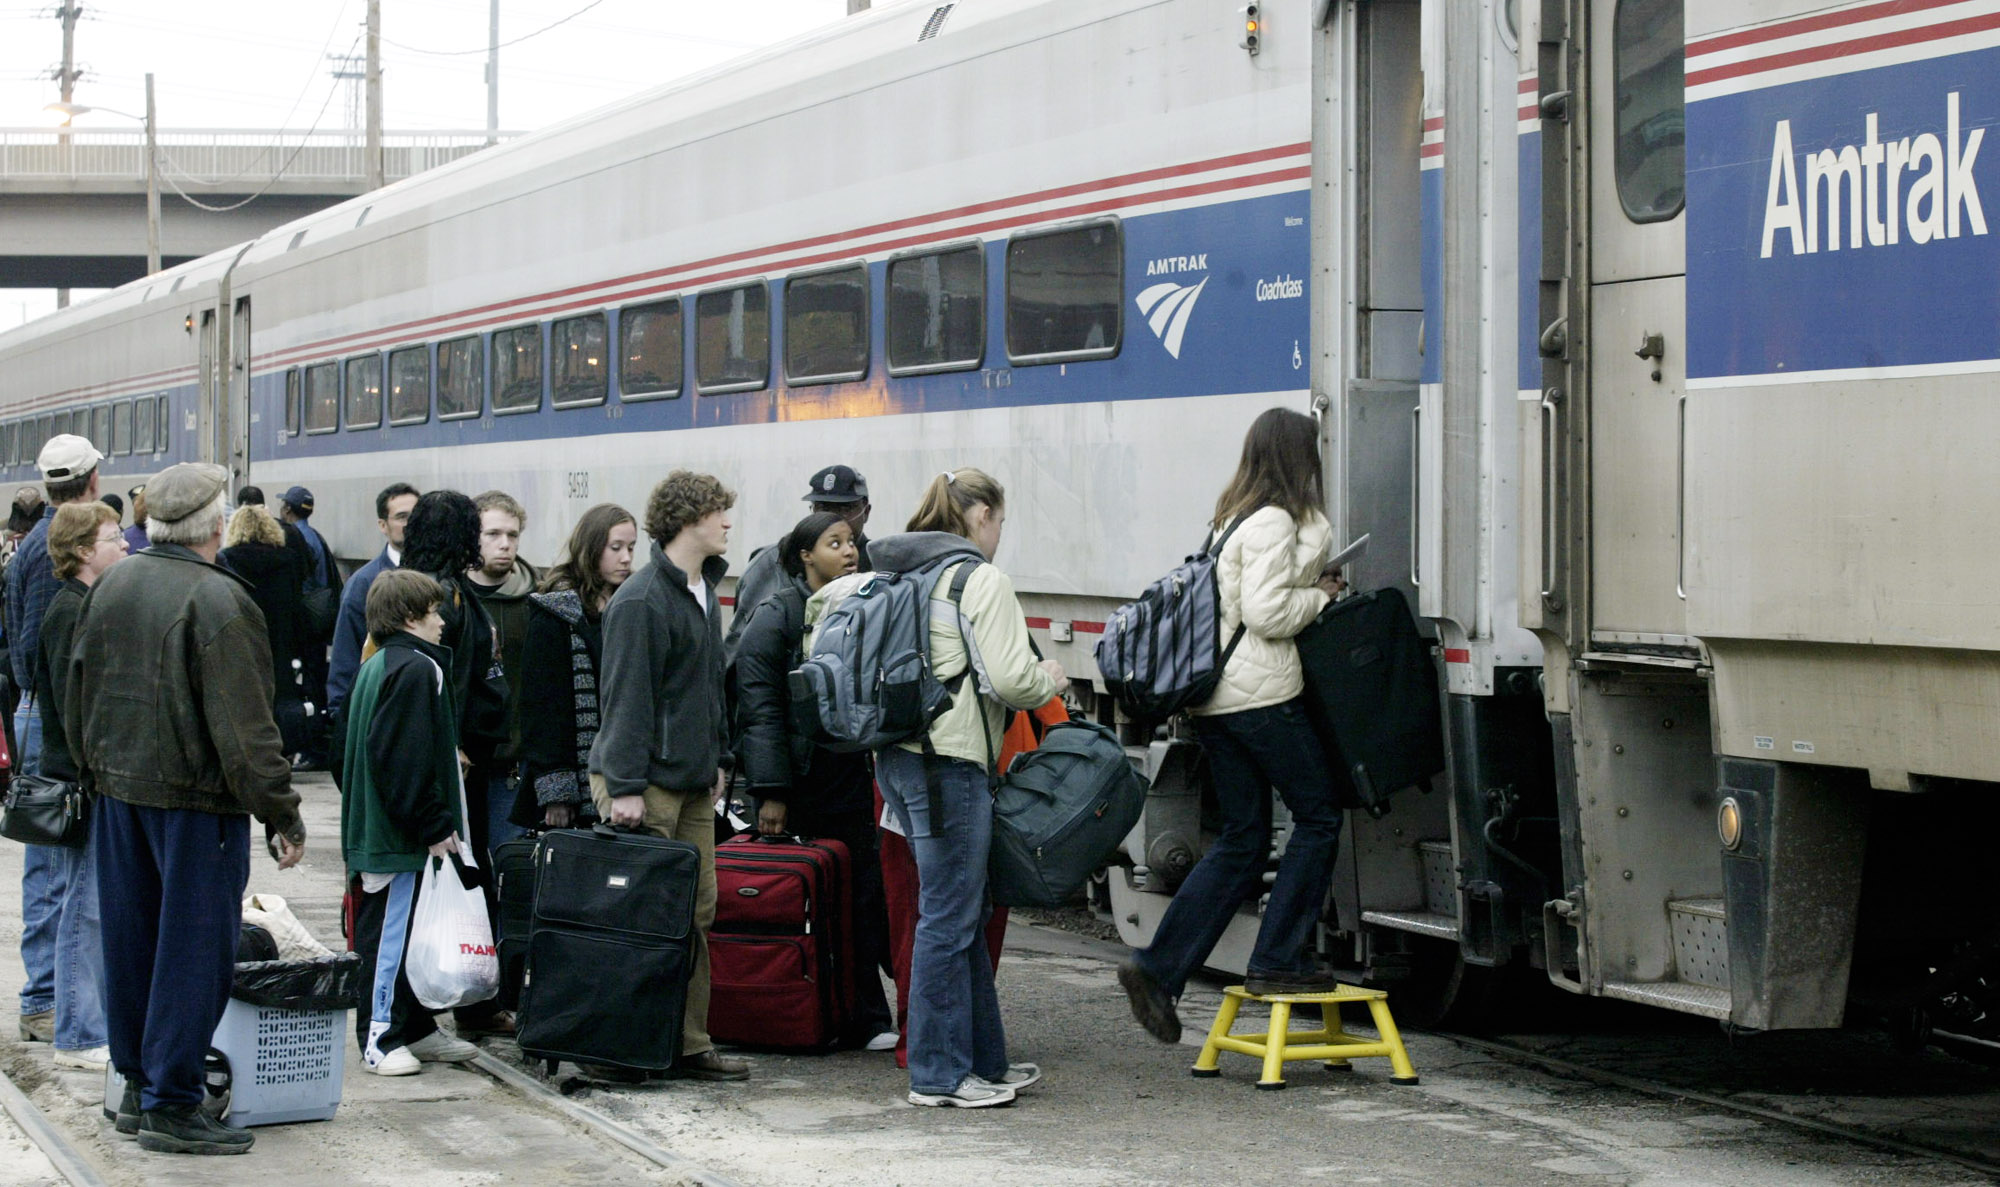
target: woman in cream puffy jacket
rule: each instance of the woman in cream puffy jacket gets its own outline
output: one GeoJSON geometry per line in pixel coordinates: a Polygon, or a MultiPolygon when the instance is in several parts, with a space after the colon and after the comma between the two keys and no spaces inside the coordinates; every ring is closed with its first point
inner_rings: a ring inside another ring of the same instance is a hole
{"type": "Polygon", "coordinates": [[[1180,887],[1149,947],[1136,951],[1118,971],[1136,1017],[1155,1038],[1175,1043],[1181,1030],[1174,1003],[1190,974],[1205,961],[1240,904],[1260,893],[1272,826],[1271,791],[1282,796],[1294,822],[1249,963],[1247,986],[1252,993],[1317,992],[1332,987],[1333,977],[1318,970],[1314,950],[1315,925],[1328,892],[1342,819],[1327,762],[1299,702],[1304,678],[1293,637],[1316,618],[1342,584],[1336,575],[1322,573],[1332,539],[1324,508],[1317,429],[1309,416],[1274,408],[1252,422],[1237,473],[1218,501],[1212,528],[1225,540],[1216,561],[1223,643],[1243,629],[1212,698],[1192,710],[1224,820],[1224,830],[1180,887]]]}

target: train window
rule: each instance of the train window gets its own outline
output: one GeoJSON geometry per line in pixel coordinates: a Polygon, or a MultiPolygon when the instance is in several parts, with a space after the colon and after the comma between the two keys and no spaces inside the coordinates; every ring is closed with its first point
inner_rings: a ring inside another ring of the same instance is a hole
{"type": "Polygon", "coordinates": [[[867,374],[870,350],[868,317],[869,297],[866,268],[859,265],[788,279],[785,288],[785,369],[787,381],[795,385],[858,380],[867,374]]]}
{"type": "Polygon", "coordinates": [[[89,440],[101,452],[115,452],[108,449],[111,442],[111,410],[109,405],[97,407],[91,411],[89,440]]]}
{"type": "Polygon", "coordinates": [[[1665,221],[1677,216],[1685,205],[1684,114],[1684,0],[1620,0],[1614,17],[1615,127],[1614,167],[1620,202],[1630,220],[1640,223],[1665,221]]]}
{"type": "Polygon", "coordinates": [[[133,403],[133,419],[134,453],[142,455],[153,453],[155,446],[155,430],[157,426],[157,418],[151,398],[142,397],[133,403]]]}
{"type": "Polygon", "coordinates": [[[347,360],[345,366],[345,421],[349,431],[377,428],[380,424],[382,412],[382,361],[378,354],[371,354],[347,360]]]}
{"type": "Polygon", "coordinates": [[[297,367],[286,371],[285,379],[284,410],[284,436],[298,436],[301,430],[302,412],[301,404],[302,396],[301,375],[297,367]]]}
{"type": "Polygon", "coordinates": [[[620,382],[621,400],[629,401],[675,397],[681,393],[684,371],[682,311],[681,302],[676,300],[626,308],[620,314],[621,353],[620,382]]]}
{"type": "MultiPolygon", "coordinates": [[[[305,368],[304,375],[305,431],[309,434],[330,433],[337,428],[339,415],[339,372],[336,364],[328,363],[305,368]]],[[[166,446],[171,440],[166,412],[163,405],[161,417],[161,445],[166,446]]]]}
{"type": "Polygon", "coordinates": [[[111,452],[116,455],[129,455],[132,451],[132,405],[130,401],[120,401],[112,406],[111,452]]]}
{"type": "Polygon", "coordinates": [[[477,335],[438,344],[437,353],[437,392],[438,414],[441,421],[479,416],[483,408],[484,383],[483,342],[477,335]]]}
{"type": "Polygon", "coordinates": [[[1118,352],[1122,327],[1122,233],[1117,223],[1098,223],[1013,238],[1007,248],[1006,334],[1009,357],[1015,363],[1040,363],[1112,357],[1118,352]]]}
{"type": "Polygon", "coordinates": [[[770,368],[768,290],[761,281],[744,286],[701,294],[697,299],[696,361],[698,389],[705,394],[761,389],[768,385],[770,368]]]}
{"type": "Polygon", "coordinates": [[[0,463],[9,466],[16,464],[18,459],[15,450],[17,442],[16,425],[11,423],[0,427],[0,463]]]}
{"type": "Polygon", "coordinates": [[[610,367],[607,317],[602,313],[555,321],[551,326],[553,404],[560,408],[601,405],[607,400],[610,367]]]}
{"type": "Polygon", "coordinates": [[[536,324],[498,332],[493,335],[494,398],[493,405],[495,414],[535,411],[541,404],[543,370],[541,327],[536,324]]]}
{"type": "Polygon", "coordinates": [[[984,253],[978,245],[894,259],[889,263],[886,326],[888,368],[892,374],[911,374],[978,367],[984,358],[984,253]]]}
{"type": "Polygon", "coordinates": [[[391,352],[389,356],[389,414],[392,425],[406,425],[422,423],[429,419],[430,403],[430,362],[428,346],[419,346],[391,352]]]}
{"type": "Polygon", "coordinates": [[[157,399],[158,413],[158,434],[156,444],[156,449],[163,452],[171,449],[173,444],[170,397],[161,394],[157,399]]]}

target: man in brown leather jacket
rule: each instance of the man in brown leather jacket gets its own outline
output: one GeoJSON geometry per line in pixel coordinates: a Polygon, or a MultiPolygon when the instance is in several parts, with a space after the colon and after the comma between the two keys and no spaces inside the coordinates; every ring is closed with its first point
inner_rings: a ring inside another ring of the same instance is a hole
{"type": "Polygon", "coordinates": [[[227,472],[214,465],[180,464],[163,471],[147,488],[150,548],[106,573],[84,601],[75,634],[63,715],[83,783],[97,794],[91,826],[100,887],[111,1063],[128,1083],[115,1123],[151,1151],[212,1154],[244,1153],[255,1139],[248,1131],[221,1126],[201,1112],[203,1058],[228,999],[249,857],[248,813],[264,821],[280,868],[297,864],[306,837],[272,709],[272,669],[264,621],[244,582],[214,562],[222,538],[227,472]]]}

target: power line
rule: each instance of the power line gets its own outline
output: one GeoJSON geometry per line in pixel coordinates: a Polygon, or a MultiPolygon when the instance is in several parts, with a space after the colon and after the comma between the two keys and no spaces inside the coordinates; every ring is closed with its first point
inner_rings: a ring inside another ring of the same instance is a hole
{"type": "Polygon", "coordinates": [[[591,0],[582,7],[561,18],[530,33],[500,43],[496,46],[484,46],[474,49],[442,51],[406,45],[386,37],[379,38],[382,42],[409,52],[434,56],[466,56],[489,53],[493,49],[504,48],[524,42],[571,21],[602,4],[605,0],[591,0]]]}
{"type": "MultiPolygon", "coordinates": [[[[170,188],[185,201],[199,209],[212,213],[229,212],[247,205],[269,191],[288,171],[322,121],[335,91],[339,89],[337,83],[331,87],[311,126],[301,137],[299,144],[266,184],[256,192],[233,204],[221,206],[207,204],[187,194],[170,175],[163,172],[170,188]]],[[[176,162],[175,167],[192,180],[197,180],[176,162]]]]}

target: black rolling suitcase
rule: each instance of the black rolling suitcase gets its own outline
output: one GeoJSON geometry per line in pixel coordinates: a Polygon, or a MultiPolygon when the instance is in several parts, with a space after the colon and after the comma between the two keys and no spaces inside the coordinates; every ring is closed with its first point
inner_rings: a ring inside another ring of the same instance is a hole
{"type": "Polygon", "coordinates": [[[497,901],[496,942],[501,970],[501,983],[496,1002],[507,1008],[517,1008],[525,967],[529,931],[532,918],[539,837],[534,832],[494,847],[491,863],[497,901]]]}
{"type": "Polygon", "coordinates": [[[679,1056],[694,937],[694,906],[700,870],[700,852],[693,844],[637,833],[622,833],[601,825],[591,831],[553,831],[540,839],[517,1040],[523,1054],[555,1064],[565,1059],[645,1071],[666,1071],[679,1056]]]}
{"type": "Polygon", "coordinates": [[[1431,643],[1419,633],[1404,596],[1394,587],[1360,594],[1332,603],[1295,639],[1305,678],[1304,704],[1332,765],[1351,783],[1354,803],[1377,817],[1387,812],[1389,795],[1410,786],[1424,785],[1446,768],[1442,716],[1431,643]]]}

